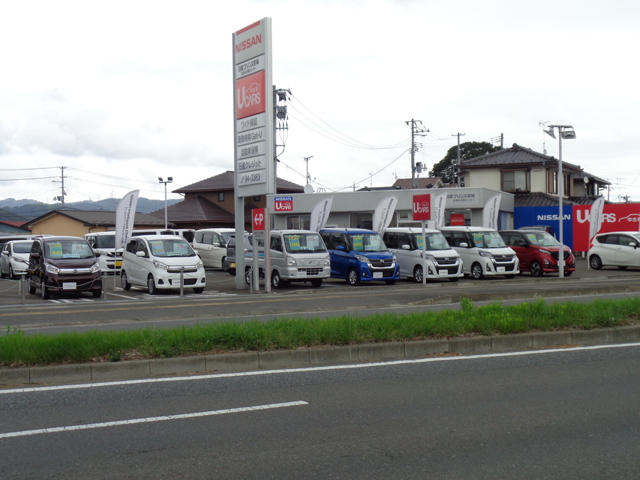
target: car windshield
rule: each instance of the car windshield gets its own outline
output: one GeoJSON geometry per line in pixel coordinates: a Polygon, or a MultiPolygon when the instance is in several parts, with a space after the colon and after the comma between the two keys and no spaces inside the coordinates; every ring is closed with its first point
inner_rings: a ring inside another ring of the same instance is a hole
{"type": "Polygon", "coordinates": [[[286,251],[290,253],[303,253],[326,252],[326,248],[319,234],[315,233],[311,233],[307,234],[303,233],[299,233],[295,234],[284,234],[284,242],[286,251]]]}
{"type": "MultiPolygon", "coordinates": [[[[425,233],[426,245],[426,250],[446,250],[451,249],[445,238],[439,231],[435,233],[425,233]]],[[[410,238],[412,243],[411,248],[413,250],[423,250],[423,238],[422,233],[413,233],[410,238]]]]}
{"type": "Polygon", "coordinates": [[[44,254],[46,258],[53,259],[63,259],[78,258],[85,259],[94,257],[94,253],[87,242],[83,240],[56,240],[54,241],[45,242],[44,247],[44,254]]]}
{"type": "Polygon", "coordinates": [[[533,245],[540,246],[559,246],[559,243],[554,237],[547,233],[543,232],[526,232],[525,236],[529,242],[533,245]]]}
{"type": "Polygon", "coordinates": [[[159,239],[149,240],[149,244],[151,249],[151,255],[158,257],[191,257],[196,255],[194,251],[188,243],[184,239],[178,238],[172,239],[171,237],[166,239],[159,239]]]}
{"type": "Polygon", "coordinates": [[[229,240],[233,234],[234,233],[228,232],[220,232],[220,235],[223,239],[225,243],[228,243],[229,240]]]}
{"type": "Polygon", "coordinates": [[[382,239],[378,233],[353,233],[347,235],[350,243],[350,250],[365,252],[375,252],[388,251],[382,239]]]}
{"type": "Polygon", "coordinates": [[[13,246],[13,252],[16,253],[23,253],[25,254],[30,252],[31,248],[33,242],[22,242],[18,243],[14,243],[13,246]]]}
{"type": "Polygon", "coordinates": [[[498,232],[492,231],[481,231],[479,232],[473,232],[472,234],[474,245],[475,247],[486,248],[502,248],[506,246],[504,242],[498,232]]]}
{"type": "Polygon", "coordinates": [[[96,235],[95,240],[96,248],[113,249],[115,248],[115,234],[113,235],[96,235]]]}

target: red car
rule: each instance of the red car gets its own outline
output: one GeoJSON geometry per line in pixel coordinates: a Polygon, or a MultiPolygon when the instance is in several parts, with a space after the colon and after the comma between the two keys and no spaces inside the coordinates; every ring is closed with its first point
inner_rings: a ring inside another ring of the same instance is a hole
{"type": "MultiPolygon", "coordinates": [[[[499,232],[507,246],[511,247],[515,251],[520,263],[521,272],[527,270],[535,277],[539,277],[547,273],[559,273],[558,255],[560,244],[555,238],[548,233],[540,230],[509,230],[499,232]]],[[[575,270],[575,258],[569,247],[564,245],[564,276],[570,276],[575,270]]]]}

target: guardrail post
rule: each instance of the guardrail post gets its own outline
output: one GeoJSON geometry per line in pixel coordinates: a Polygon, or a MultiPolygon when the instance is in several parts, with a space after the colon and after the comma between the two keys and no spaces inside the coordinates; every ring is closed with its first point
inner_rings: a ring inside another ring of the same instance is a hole
{"type": "Polygon", "coordinates": [[[24,275],[20,275],[19,287],[20,289],[22,306],[23,305],[25,304],[25,282],[26,274],[22,274],[24,275]]]}
{"type": "Polygon", "coordinates": [[[253,294],[253,268],[251,267],[250,266],[245,275],[245,279],[246,279],[248,275],[249,283],[249,290],[250,294],[253,294]]]}
{"type": "Polygon", "coordinates": [[[101,272],[101,282],[102,300],[106,302],[107,298],[106,283],[108,278],[105,272],[101,272]]]}
{"type": "Polygon", "coordinates": [[[183,298],[184,294],[184,287],[183,289],[184,283],[184,267],[181,267],[180,272],[180,297],[183,298]]]}

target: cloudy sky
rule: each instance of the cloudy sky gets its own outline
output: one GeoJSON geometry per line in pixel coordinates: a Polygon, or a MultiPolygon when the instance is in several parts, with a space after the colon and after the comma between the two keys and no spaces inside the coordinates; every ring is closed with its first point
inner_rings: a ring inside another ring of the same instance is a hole
{"type": "Polygon", "coordinates": [[[558,142],[543,134],[541,123],[574,125],[578,139],[563,142],[563,159],[614,183],[609,200],[625,196],[640,202],[640,88],[637,50],[640,45],[640,3],[629,0],[568,0],[564,1],[462,0],[263,0],[223,2],[209,0],[45,1],[0,0],[0,43],[3,47],[0,75],[0,198],[30,198],[49,203],[59,193],[61,167],[65,167],[66,202],[120,197],[137,188],[142,197],[164,199],[164,188],[156,178],[173,176],[172,190],[233,169],[233,104],[232,33],[264,17],[272,17],[274,85],[292,91],[288,104],[289,126],[277,175],[304,186],[307,168],[314,187],[330,191],[392,184],[398,178],[411,177],[409,120],[417,119],[428,131],[415,158],[430,169],[457,142],[453,134],[464,133],[460,141],[497,141],[503,133],[505,147],[516,143],[557,157],[558,142]]]}

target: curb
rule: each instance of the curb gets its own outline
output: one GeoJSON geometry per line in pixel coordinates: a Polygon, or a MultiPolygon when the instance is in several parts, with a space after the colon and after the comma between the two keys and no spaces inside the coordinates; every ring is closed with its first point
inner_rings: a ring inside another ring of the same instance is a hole
{"type": "Polygon", "coordinates": [[[630,343],[640,342],[640,325],[615,328],[530,333],[494,336],[457,337],[428,340],[307,348],[261,352],[248,352],[133,361],[0,369],[0,386],[12,386],[28,384],[55,384],[96,382],[154,378],[171,375],[198,374],[215,372],[227,373],[352,364],[356,363],[415,359],[435,354],[450,353],[469,355],[500,353],[541,349],[557,346],[570,347],[630,343]]]}

